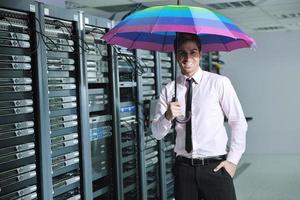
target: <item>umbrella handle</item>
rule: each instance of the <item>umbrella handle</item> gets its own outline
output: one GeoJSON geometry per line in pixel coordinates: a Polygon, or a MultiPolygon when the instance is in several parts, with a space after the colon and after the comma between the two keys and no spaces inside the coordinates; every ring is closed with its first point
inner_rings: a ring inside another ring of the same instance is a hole
{"type": "Polygon", "coordinates": [[[178,101],[177,97],[175,96],[173,96],[172,101],[173,102],[174,102],[178,101]]]}
{"type": "MultiPolygon", "coordinates": [[[[176,119],[174,120],[178,123],[182,123],[181,124],[188,122],[191,118],[191,112],[189,112],[187,116],[183,119],[174,118],[176,119]]],[[[172,100],[172,102],[175,102],[179,100],[175,97],[173,97],[172,100]]]]}
{"type": "Polygon", "coordinates": [[[176,122],[183,124],[183,123],[187,123],[191,118],[191,112],[189,112],[188,115],[189,116],[187,116],[183,119],[181,119],[175,118],[176,122]]]}

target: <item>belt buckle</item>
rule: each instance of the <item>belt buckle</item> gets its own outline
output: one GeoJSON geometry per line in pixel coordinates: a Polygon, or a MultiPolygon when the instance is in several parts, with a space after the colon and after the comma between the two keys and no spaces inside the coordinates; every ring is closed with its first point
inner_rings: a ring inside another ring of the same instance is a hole
{"type": "Polygon", "coordinates": [[[199,160],[202,162],[198,164],[194,164],[194,159],[195,158],[191,158],[191,165],[194,166],[198,165],[203,166],[204,166],[205,162],[204,163],[204,158],[199,158],[195,159],[195,160],[199,160]]]}
{"type": "Polygon", "coordinates": [[[204,158],[200,158],[201,162],[201,165],[204,166],[205,164],[204,160],[206,160],[204,158]]]}
{"type": "Polygon", "coordinates": [[[194,166],[194,162],[192,161],[195,159],[191,158],[191,165],[194,166]]]}

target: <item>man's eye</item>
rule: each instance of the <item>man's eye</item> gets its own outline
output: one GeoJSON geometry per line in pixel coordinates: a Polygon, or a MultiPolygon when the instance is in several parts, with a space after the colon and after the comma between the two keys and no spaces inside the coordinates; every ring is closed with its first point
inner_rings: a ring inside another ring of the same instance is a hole
{"type": "Polygon", "coordinates": [[[187,54],[183,52],[179,52],[179,56],[182,57],[183,57],[187,54]]]}

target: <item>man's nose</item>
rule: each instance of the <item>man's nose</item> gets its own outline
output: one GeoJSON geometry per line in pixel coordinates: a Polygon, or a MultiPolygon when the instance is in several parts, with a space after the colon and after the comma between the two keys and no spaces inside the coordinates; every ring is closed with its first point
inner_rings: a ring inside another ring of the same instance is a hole
{"type": "Polygon", "coordinates": [[[188,60],[192,58],[192,55],[190,54],[186,54],[184,57],[185,60],[188,60]]]}

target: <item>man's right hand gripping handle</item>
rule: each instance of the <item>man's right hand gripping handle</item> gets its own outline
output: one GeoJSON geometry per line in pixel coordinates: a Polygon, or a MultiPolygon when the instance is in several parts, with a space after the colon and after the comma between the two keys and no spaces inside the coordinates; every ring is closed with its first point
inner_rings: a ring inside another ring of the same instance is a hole
{"type": "Polygon", "coordinates": [[[170,121],[174,119],[175,118],[180,115],[181,108],[179,102],[177,101],[173,102],[171,102],[169,103],[167,111],[165,113],[165,118],[170,121]]]}

